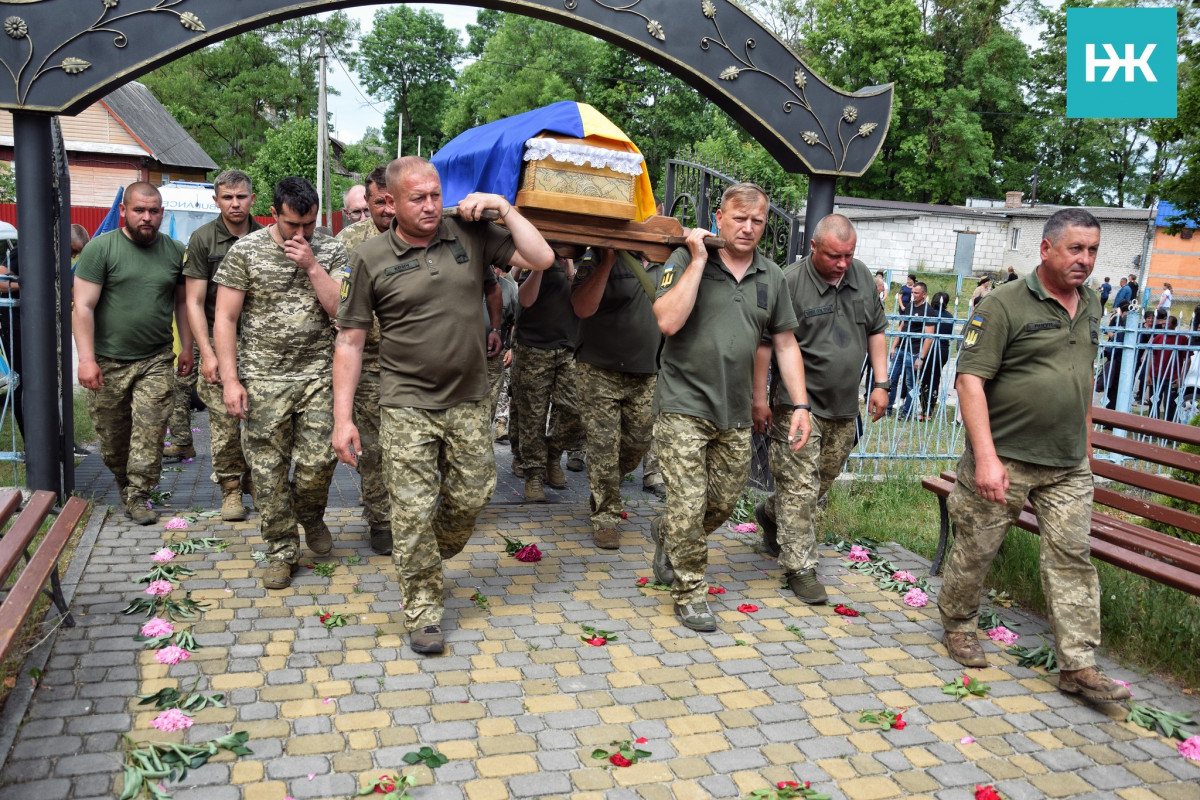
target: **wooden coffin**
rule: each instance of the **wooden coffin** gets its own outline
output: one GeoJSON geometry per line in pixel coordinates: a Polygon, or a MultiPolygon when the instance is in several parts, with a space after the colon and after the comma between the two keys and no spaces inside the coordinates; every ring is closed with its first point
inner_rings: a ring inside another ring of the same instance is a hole
{"type": "MultiPolygon", "coordinates": [[[[621,173],[605,167],[595,167],[589,163],[577,164],[547,156],[536,160],[526,161],[522,169],[521,184],[516,196],[516,204],[521,210],[537,209],[580,214],[608,219],[633,221],[637,216],[637,206],[635,198],[635,176],[621,173]]],[[[584,139],[557,136],[536,138],[552,138],[560,144],[595,148],[595,144],[584,139]]]]}

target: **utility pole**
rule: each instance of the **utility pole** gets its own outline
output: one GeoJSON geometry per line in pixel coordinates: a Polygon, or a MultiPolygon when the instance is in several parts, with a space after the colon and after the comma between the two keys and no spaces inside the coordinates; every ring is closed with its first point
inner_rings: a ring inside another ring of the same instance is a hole
{"type": "Polygon", "coordinates": [[[397,148],[396,154],[397,160],[403,156],[402,151],[403,127],[403,114],[402,112],[398,114],[398,125],[397,148]]]}
{"type": "Polygon", "coordinates": [[[319,64],[319,136],[317,152],[317,188],[319,212],[319,225],[331,224],[330,203],[327,198],[329,187],[328,145],[329,141],[327,105],[326,64],[326,32],[322,29],[319,33],[320,41],[319,64]],[[329,214],[329,223],[325,220],[329,214]]]}

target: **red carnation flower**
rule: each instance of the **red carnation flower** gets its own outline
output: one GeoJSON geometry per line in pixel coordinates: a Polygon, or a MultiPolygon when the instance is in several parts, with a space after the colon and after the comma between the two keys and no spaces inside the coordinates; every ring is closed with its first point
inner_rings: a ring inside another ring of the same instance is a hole
{"type": "Polygon", "coordinates": [[[898,716],[893,726],[897,730],[902,730],[906,727],[907,723],[901,718],[898,716]]]}
{"type": "Polygon", "coordinates": [[[519,561],[529,563],[541,561],[542,556],[541,552],[535,544],[530,544],[518,550],[515,554],[515,558],[519,561]]]}
{"type": "Polygon", "coordinates": [[[975,790],[975,796],[976,800],[1002,800],[1000,794],[994,789],[992,785],[982,786],[976,785],[975,790]]]}
{"type": "Polygon", "coordinates": [[[590,639],[584,639],[585,643],[594,646],[601,646],[605,645],[607,640],[602,637],[597,636],[590,639]]]}
{"type": "Polygon", "coordinates": [[[621,513],[621,518],[623,519],[627,519],[628,517],[626,510],[622,510],[621,513]]]}
{"type": "Polygon", "coordinates": [[[324,623],[332,617],[332,613],[327,613],[320,616],[320,623],[324,623]]]}
{"type": "Polygon", "coordinates": [[[649,580],[646,576],[638,579],[636,583],[640,586],[644,586],[648,584],[649,580]]]}
{"type": "Polygon", "coordinates": [[[799,784],[794,781],[781,781],[777,783],[777,788],[781,790],[786,788],[799,789],[799,784]]]}
{"type": "Polygon", "coordinates": [[[751,604],[742,604],[737,607],[738,611],[745,613],[751,613],[756,612],[760,609],[757,605],[751,604]]]}
{"type": "Polygon", "coordinates": [[[713,595],[720,595],[725,593],[725,589],[723,587],[715,586],[710,586],[708,590],[708,594],[713,595]]]}
{"type": "Polygon", "coordinates": [[[380,778],[376,785],[375,793],[386,794],[395,791],[395,781],[389,776],[385,775],[380,777],[380,778]]]}
{"type": "Polygon", "coordinates": [[[848,617],[856,617],[860,616],[859,612],[843,604],[838,604],[834,609],[837,614],[848,617]]]}
{"type": "Polygon", "coordinates": [[[617,767],[626,767],[631,766],[633,762],[619,753],[615,753],[609,757],[609,761],[617,767]]]}

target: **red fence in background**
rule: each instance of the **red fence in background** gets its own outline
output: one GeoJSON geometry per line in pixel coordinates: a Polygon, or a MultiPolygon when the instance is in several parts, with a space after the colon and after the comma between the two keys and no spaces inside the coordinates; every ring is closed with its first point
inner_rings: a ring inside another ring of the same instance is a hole
{"type": "MultiPolygon", "coordinates": [[[[70,224],[81,224],[90,234],[94,234],[108,214],[109,208],[72,206],[70,224]]],[[[18,227],[16,203],[0,203],[0,221],[6,222],[18,227]]],[[[267,226],[275,221],[272,216],[256,216],[257,221],[267,226]]]]}

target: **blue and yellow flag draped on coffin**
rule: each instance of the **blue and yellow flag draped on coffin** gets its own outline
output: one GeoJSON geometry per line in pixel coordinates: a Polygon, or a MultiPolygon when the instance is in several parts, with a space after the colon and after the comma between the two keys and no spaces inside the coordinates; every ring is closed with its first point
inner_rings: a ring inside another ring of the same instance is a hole
{"type": "MultiPolygon", "coordinates": [[[[441,177],[444,205],[455,205],[466,195],[476,191],[500,194],[516,204],[527,141],[543,133],[580,139],[597,147],[640,155],[638,148],[618,127],[590,105],[571,101],[564,101],[474,128],[459,135],[436,153],[432,160],[441,177]]],[[[655,203],[648,174],[644,168],[633,180],[637,222],[655,215],[655,203]]]]}

